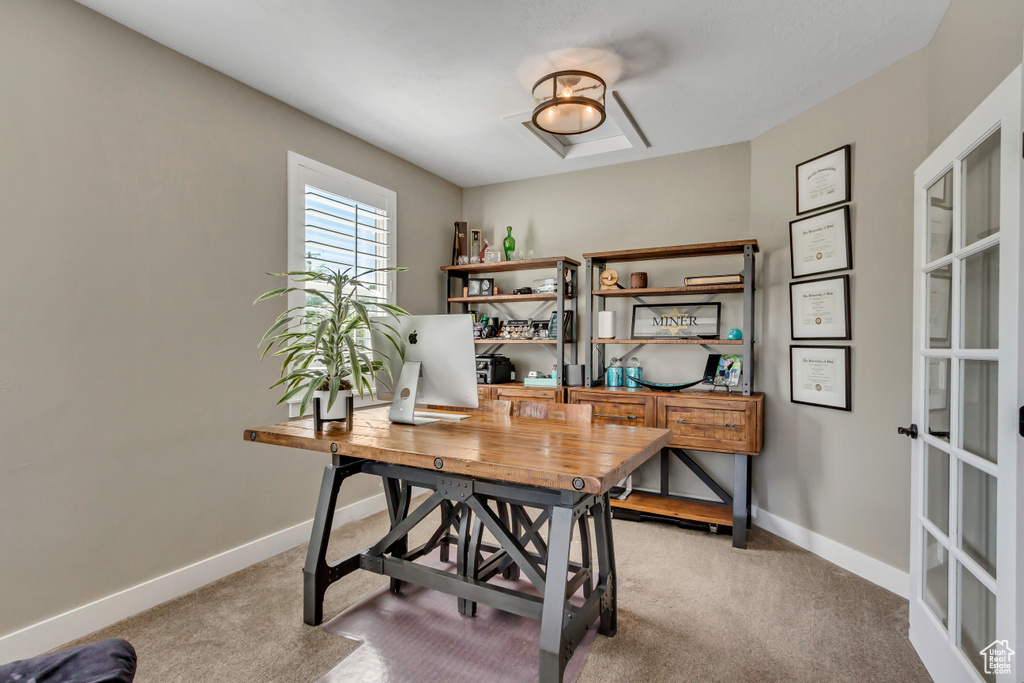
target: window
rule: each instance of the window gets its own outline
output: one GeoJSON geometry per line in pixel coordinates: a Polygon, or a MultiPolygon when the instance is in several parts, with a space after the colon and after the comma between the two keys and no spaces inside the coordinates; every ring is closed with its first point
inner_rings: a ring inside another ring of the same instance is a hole
{"type": "MultiPolygon", "coordinates": [[[[335,270],[383,268],[394,265],[395,247],[396,193],[392,191],[308,158],[288,152],[288,271],[316,270],[323,267],[335,270]]],[[[394,272],[368,274],[360,278],[359,294],[369,300],[394,304],[396,297],[394,272]]],[[[300,292],[291,292],[288,303],[290,308],[305,305],[308,296],[300,292]]]]}

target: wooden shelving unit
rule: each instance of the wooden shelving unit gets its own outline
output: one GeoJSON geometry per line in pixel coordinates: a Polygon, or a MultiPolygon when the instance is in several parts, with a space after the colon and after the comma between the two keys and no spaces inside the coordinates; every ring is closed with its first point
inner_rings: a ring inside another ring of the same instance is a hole
{"type": "MultiPolygon", "coordinates": [[[[628,417],[639,420],[639,402],[646,401],[642,416],[647,425],[672,428],[674,440],[661,454],[661,484],[659,493],[633,491],[626,498],[611,500],[617,515],[633,519],[685,520],[714,527],[732,526],[734,547],[746,547],[746,531],[750,517],[750,457],[760,450],[761,431],[748,431],[747,436],[756,440],[757,447],[741,453],[736,441],[723,441],[734,420],[722,415],[739,415],[745,401],[753,400],[763,406],[763,396],[752,396],[752,380],[754,373],[754,301],[755,255],[759,249],[756,239],[732,241],[590,253],[585,254],[585,287],[589,294],[589,320],[582,327],[582,346],[586,366],[584,390],[569,391],[581,402],[598,403],[609,419],[619,419],[619,413],[631,413],[628,417]],[[744,400],[730,403],[728,394],[703,395],[638,390],[632,397],[604,387],[605,351],[609,345],[633,346],[622,356],[623,361],[646,344],[671,344],[706,347],[725,346],[742,347],[743,364],[739,387],[744,400]],[[598,312],[605,310],[607,300],[620,298],[684,297],[702,295],[708,299],[721,295],[743,295],[743,339],[594,339],[593,330],[598,312]],[[645,288],[594,289],[608,264],[728,255],[742,256],[743,283],[645,288]],[[687,499],[669,493],[669,465],[677,457],[718,497],[720,501],[687,499]],[[685,452],[684,447],[704,451],[731,453],[734,457],[734,490],[731,496],[685,452]],[[609,393],[605,395],[594,393],[606,389],[609,393]]],[[[755,411],[756,421],[744,422],[752,430],[764,429],[760,414],[755,411]]]]}
{"type": "Polygon", "coordinates": [[[577,353],[573,329],[565,330],[563,324],[566,311],[573,312],[571,326],[576,326],[578,317],[577,302],[579,261],[563,256],[510,261],[444,266],[440,268],[445,278],[445,311],[451,314],[453,305],[461,306],[464,313],[469,311],[471,306],[487,305],[493,308],[506,319],[533,318],[542,311],[550,315],[552,305],[557,314],[558,332],[556,339],[478,339],[473,341],[486,353],[508,344],[521,345],[537,345],[552,352],[558,372],[557,387],[563,387],[567,363],[576,363],[577,353]],[[470,297],[461,295],[472,277],[522,271],[553,270],[557,284],[566,289],[562,293],[506,294],[470,297]],[[517,316],[508,306],[522,303],[540,304],[531,312],[517,316]]]}

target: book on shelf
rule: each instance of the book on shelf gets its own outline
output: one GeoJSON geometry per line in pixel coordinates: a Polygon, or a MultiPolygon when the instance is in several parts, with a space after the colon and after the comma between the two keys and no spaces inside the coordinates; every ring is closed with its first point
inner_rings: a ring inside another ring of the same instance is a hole
{"type": "Polygon", "coordinates": [[[744,279],[742,274],[728,274],[724,275],[696,276],[684,277],[684,286],[708,285],[731,284],[742,284],[744,279]]]}

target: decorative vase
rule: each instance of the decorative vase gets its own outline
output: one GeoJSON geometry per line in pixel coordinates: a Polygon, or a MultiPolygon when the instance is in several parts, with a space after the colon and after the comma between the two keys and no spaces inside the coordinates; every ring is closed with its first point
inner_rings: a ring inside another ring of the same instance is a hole
{"type": "Polygon", "coordinates": [[[515,240],[512,236],[512,226],[507,226],[507,236],[504,238],[503,245],[506,261],[511,261],[513,253],[515,249],[515,240]]]}
{"type": "Polygon", "coordinates": [[[347,419],[347,399],[351,392],[350,390],[340,390],[337,395],[334,404],[328,410],[329,391],[315,391],[314,396],[320,400],[320,419],[326,421],[339,421],[347,419]]]}

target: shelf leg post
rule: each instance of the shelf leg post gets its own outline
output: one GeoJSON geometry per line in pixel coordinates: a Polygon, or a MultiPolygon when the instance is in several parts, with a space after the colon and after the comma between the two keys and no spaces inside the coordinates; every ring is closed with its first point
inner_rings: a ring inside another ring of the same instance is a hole
{"type": "Polygon", "coordinates": [[[746,534],[748,526],[749,512],[749,499],[747,494],[750,483],[750,455],[734,454],[733,525],[732,535],[733,547],[743,549],[747,548],[746,539],[746,534]]]}
{"type": "Polygon", "coordinates": [[[750,396],[754,373],[754,351],[753,347],[754,335],[754,283],[755,257],[752,245],[745,245],[744,250],[744,303],[743,360],[741,374],[741,387],[744,396],[750,396]]]}

